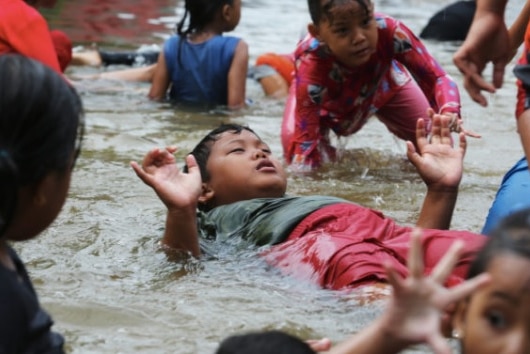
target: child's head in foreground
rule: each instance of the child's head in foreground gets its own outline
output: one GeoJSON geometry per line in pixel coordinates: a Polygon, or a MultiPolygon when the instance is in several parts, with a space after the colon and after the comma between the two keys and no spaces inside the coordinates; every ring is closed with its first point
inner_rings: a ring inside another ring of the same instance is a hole
{"type": "Polygon", "coordinates": [[[208,210],[217,206],[255,198],[269,198],[282,197],[285,193],[287,184],[286,175],[282,165],[279,160],[272,156],[269,146],[250,128],[236,124],[224,124],[210,132],[201,140],[191,153],[195,158],[199,167],[203,183],[203,194],[199,201],[199,209],[208,210]]]}
{"type": "Polygon", "coordinates": [[[79,97],[75,91],[62,77],[46,66],[34,60],[15,54],[0,55],[0,239],[22,240],[34,237],[48,226],[55,219],[64,203],[69,187],[71,172],[80,149],[83,127],[82,105],[79,97]]]}
{"type": "Polygon", "coordinates": [[[490,237],[486,244],[470,267],[469,278],[484,272],[488,272],[492,278],[490,282],[476,291],[467,299],[459,304],[453,319],[453,336],[460,340],[463,353],[476,353],[487,354],[510,353],[519,354],[530,353],[530,208],[513,214],[504,219],[490,237]]]}
{"type": "Polygon", "coordinates": [[[184,5],[185,11],[182,19],[177,26],[177,33],[182,36],[207,30],[212,24],[221,25],[223,32],[233,31],[239,22],[241,13],[241,0],[186,0],[184,5]],[[186,23],[189,25],[184,29],[186,23]]]}
{"type": "Polygon", "coordinates": [[[235,335],[228,337],[221,342],[216,354],[315,354],[308,344],[296,337],[280,331],[268,331],[266,332],[255,332],[239,335],[235,335]]]}
{"type": "Polygon", "coordinates": [[[325,45],[328,49],[341,64],[351,68],[359,66],[367,62],[376,51],[378,39],[378,28],[374,17],[373,4],[368,0],[308,0],[308,5],[312,23],[308,26],[308,30],[320,43],[325,45]]]}

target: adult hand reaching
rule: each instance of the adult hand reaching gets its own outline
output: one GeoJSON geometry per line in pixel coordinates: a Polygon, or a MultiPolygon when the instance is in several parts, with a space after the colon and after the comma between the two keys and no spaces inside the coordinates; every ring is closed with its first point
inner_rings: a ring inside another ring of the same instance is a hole
{"type": "Polygon", "coordinates": [[[499,9],[483,8],[479,6],[475,15],[472,25],[464,42],[453,57],[454,63],[463,74],[464,86],[473,100],[483,106],[487,106],[487,101],[485,96],[480,92],[484,90],[488,92],[493,93],[502,86],[505,67],[512,56],[508,30],[503,17],[504,11],[499,9]],[[488,83],[481,75],[487,63],[493,63],[493,74],[492,83],[488,83]]]}

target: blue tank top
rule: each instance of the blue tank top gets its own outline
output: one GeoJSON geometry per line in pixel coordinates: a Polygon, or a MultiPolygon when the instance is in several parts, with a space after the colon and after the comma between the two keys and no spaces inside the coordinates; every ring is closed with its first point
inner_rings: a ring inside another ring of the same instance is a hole
{"type": "Polygon", "coordinates": [[[227,105],[228,89],[228,74],[234,55],[235,49],[241,38],[218,35],[202,43],[195,44],[183,39],[179,36],[173,36],[164,43],[164,53],[171,82],[169,98],[177,103],[199,106],[206,105],[227,105]]]}

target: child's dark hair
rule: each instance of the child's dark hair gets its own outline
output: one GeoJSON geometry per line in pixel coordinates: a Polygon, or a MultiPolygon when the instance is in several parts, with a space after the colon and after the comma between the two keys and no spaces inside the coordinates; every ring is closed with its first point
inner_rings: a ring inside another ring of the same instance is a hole
{"type": "Polygon", "coordinates": [[[232,5],[234,0],[185,0],[185,11],[182,19],[177,25],[177,34],[182,37],[185,37],[190,34],[201,31],[206,26],[212,22],[220,9],[225,5],[232,5]],[[189,15],[188,27],[185,29],[183,28],[189,15]]]}
{"type": "Polygon", "coordinates": [[[223,340],[215,354],[303,354],[315,354],[316,352],[312,350],[308,344],[296,337],[280,331],[273,330],[264,332],[253,332],[245,334],[230,336],[223,340]]]}
{"type": "Polygon", "coordinates": [[[351,4],[353,2],[357,2],[365,11],[367,15],[370,13],[370,0],[308,0],[308,6],[310,14],[311,19],[314,25],[318,25],[323,19],[327,19],[328,21],[332,22],[336,15],[334,10],[339,6],[351,4]]]}
{"type": "Polygon", "coordinates": [[[181,39],[179,43],[178,63],[181,64],[180,57],[182,41],[189,35],[193,33],[199,32],[212,22],[220,9],[225,5],[232,5],[234,0],[186,0],[184,7],[185,11],[182,19],[178,22],[176,30],[181,39]],[[189,25],[184,29],[186,23],[189,25]]]}
{"type": "Polygon", "coordinates": [[[80,149],[84,124],[82,103],[74,88],[50,68],[34,60],[15,54],[0,55],[0,229],[0,238],[9,224],[16,208],[19,188],[36,183],[52,171],[61,172],[71,168],[80,149]]]}
{"type": "MultiPolygon", "coordinates": [[[[207,162],[213,145],[220,135],[226,132],[232,132],[235,134],[240,134],[244,129],[258,136],[253,130],[246,126],[230,123],[228,124],[222,124],[208,133],[194,148],[194,149],[189,153],[195,157],[198,166],[200,170],[202,181],[205,182],[209,181],[210,177],[206,168],[207,162]]],[[[199,209],[203,210],[207,209],[205,205],[199,204],[199,209]]],[[[187,173],[188,171],[188,167],[184,165],[183,171],[187,173]]]]}
{"type": "Polygon", "coordinates": [[[484,246],[479,252],[477,256],[470,266],[468,274],[468,279],[486,271],[491,261],[500,254],[507,253],[517,255],[530,260],[530,208],[518,211],[504,218],[495,229],[491,233],[488,240],[484,246]]]}

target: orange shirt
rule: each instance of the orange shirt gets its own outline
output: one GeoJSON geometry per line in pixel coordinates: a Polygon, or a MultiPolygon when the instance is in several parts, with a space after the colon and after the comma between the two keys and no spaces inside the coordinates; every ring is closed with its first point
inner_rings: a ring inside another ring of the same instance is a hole
{"type": "Polygon", "coordinates": [[[62,73],[46,20],[42,16],[36,9],[27,4],[22,0],[0,0],[0,54],[11,53],[17,53],[37,60],[47,65],[59,73],[62,73]]]}

